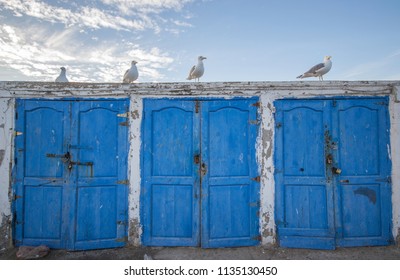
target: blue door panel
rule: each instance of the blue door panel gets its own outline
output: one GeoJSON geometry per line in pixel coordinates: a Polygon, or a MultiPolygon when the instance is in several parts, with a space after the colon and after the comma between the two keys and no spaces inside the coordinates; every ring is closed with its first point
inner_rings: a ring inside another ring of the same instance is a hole
{"type": "Polygon", "coordinates": [[[17,110],[16,129],[22,133],[16,139],[16,177],[14,189],[17,199],[14,204],[16,213],[15,238],[17,245],[36,245],[45,244],[53,248],[60,248],[73,250],[115,247],[124,245],[126,239],[127,209],[127,126],[122,124],[127,121],[117,115],[128,112],[128,100],[94,101],[17,100],[17,110]]]}
{"type": "Polygon", "coordinates": [[[257,102],[256,98],[242,100],[223,100],[203,102],[201,106],[202,117],[201,121],[202,179],[202,247],[218,247],[251,246],[259,243],[258,221],[257,212],[259,208],[259,184],[255,179],[258,175],[256,160],[256,139],[258,130],[257,107],[253,106],[257,102]]]}
{"type": "Polygon", "coordinates": [[[330,115],[326,113],[326,109],[330,104],[326,101],[312,100],[304,101],[276,101],[276,139],[275,162],[276,194],[275,198],[276,204],[276,221],[280,245],[289,247],[331,249],[334,243],[333,188],[328,183],[326,176],[326,163],[325,159],[327,144],[326,134],[327,128],[330,124],[330,115]]]}
{"type": "Polygon", "coordinates": [[[258,184],[255,179],[257,175],[257,167],[255,159],[255,147],[258,128],[257,123],[257,108],[253,105],[258,99],[236,100],[204,100],[200,101],[190,100],[145,99],[144,103],[143,138],[143,158],[142,162],[143,182],[141,197],[141,210],[144,230],[142,243],[153,246],[195,246],[210,247],[243,246],[258,244],[258,221],[257,212],[259,205],[258,184]]]}
{"type": "Polygon", "coordinates": [[[195,102],[190,102],[170,100],[157,100],[145,99],[144,103],[143,138],[143,156],[142,167],[143,181],[141,197],[141,209],[143,225],[143,244],[154,246],[197,246],[199,242],[199,184],[199,173],[193,156],[200,153],[198,136],[200,132],[198,118],[195,112],[195,102]]]}
{"type": "Polygon", "coordinates": [[[153,185],[152,192],[152,205],[158,205],[153,209],[152,216],[152,222],[151,226],[153,237],[192,238],[193,210],[192,204],[187,202],[192,201],[193,195],[193,185],[187,185],[173,186],[169,185],[153,185]],[[165,215],[168,219],[163,218],[165,215]]]}
{"type": "Polygon", "coordinates": [[[391,186],[390,182],[391,170],[391,164],[389,154],[390,146],[389,131],[388,98],[361,100],[357,102],[353,100],[342,100],[333,110],[337,120],[333,123],[333,137],[339,143],[337,152],[338,164],[342,171],[337,180],[338,205],[336,215],[341,218],[336,219],[341,224],[337,231],[339,246],[346,246],[387,245],[392,241],[391,226],[391,186]]]}
{"type": "Polygon", "coordinates": [[[63,238],[66,228],[62,222],[64,217],[62,208],[68,208],[68,201],[64,188],[65,167],[60,156],[67,152],[67,144],[65,139],[69,137],[69,124],[68,120],[69,104],[56,104],[52,107],[51,103],[28,100],[16,100],[17,109],[16,130],[20,133],[15,139],[16,164],[14,186],[15,197],[14,206],[16,210],[15,221],[15,245],[40,245],[45,243],[54,248],[63,248],[66,243],[63,238]]]}
{"type": "Polygon", "coordinates": [[[391,242],[391,210],[390,177],[391,167],[389,155],[389,129],[387,105],[387,98],[320,100],[282,100],[276,102],[276,121],[277,125],[275,161],[276,165],[276,217],[279,241],[282,247],[333,248],[337,246],[355,246],[386,245],[391,242]]]}
{"type": "Polygon", "coordinates": [[[243,211],[243,209],[249,208],[250,195],[249,186],[240,185],[236,186],[229,185],[231,186],[214,186],[210,191],[210,200],[209,205],[210,211],[209,215],[210,223],[210,231],[209,236],[210,240],[216,240],[230,238],[245,238],[249,236],[251,227],[249,217],[250,211],[243,211]]]}
{"type": "Polygon", "coordinates": [[[61,226],[62,200],[62,188],[59,186],[45,186],[41,187],[33,186],[25,186],[25,197],[28,198],[24,200],[24,216],[23,220],[25,221],[24,228],[24,239],[29,239],[31,243],[36,239],[42,239],[61,240],[61,226]]]}

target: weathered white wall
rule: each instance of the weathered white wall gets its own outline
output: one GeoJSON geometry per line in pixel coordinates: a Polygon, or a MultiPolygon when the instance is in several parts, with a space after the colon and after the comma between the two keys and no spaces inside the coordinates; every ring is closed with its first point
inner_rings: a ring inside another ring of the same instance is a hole
{"type": "Polygon", "coordinates": [[[13,138],[14,114],[14,99],[10,98],[0,98],[0,249],[8,247],[11,241],[11,200],[10,202],[11,194],[11,166],[13,150],[12,149],[13,138]]]}
{"type": "MultiPolygon", "coordinates": [[[[136,245],[140,245],[142,230],[140,224],[140,200],[141,172],[140,167],[141,129],[143,102],[143,98],[178,97],[214,97],[223,98],[259,96],[261,105],[259,109],[261,121],[259,135],[257,142],[257,157],[261,179],[260,190],[260,232],[262,239],[262,244],[268,246],[275,244],[274,197],[274,132],[275,128],[274,119],[274,100],[288,98],[310,98],[340,96],[390,96],[391,145],[392,173],[393,236],[400,242],[400,116],[400,81],[386,81],[350,82],[334,81],[332,82],[247,82],[225,83],[177,83],[155,84],[88,84],[72,83],[66,84],[44,83],[14,82],[0,82],[0,155],[4,153],[3,159],[0,163],[0,217],[1,225],[8,224],[11,218],[10,194],[10,168],[13,156],[14,104],[15,98],[46,98],[57,99],[65,97],[94,98],[106,98],[129,97],[131,102],[130,107],[130,141],[128,170],[129,180],[129,243],[136,245]]],[[[0,246],[5,240],[10,241],[9,226],[7,226],[7,238],[0,229],[0,246]]]]}
{"type": "Polygon", "coordinates": [[[393,228],[392,232],[397,244],[400,245],[400,101],[399,97],[400,93],[400,86],[398,86],[393,88],[393,94],[390,99],[391,101],[389,107],[390,113],[390,117],[391,127],[390,125],[391,134],[390,139],[391,145],[392,175],[392,217],[393,228]]]}

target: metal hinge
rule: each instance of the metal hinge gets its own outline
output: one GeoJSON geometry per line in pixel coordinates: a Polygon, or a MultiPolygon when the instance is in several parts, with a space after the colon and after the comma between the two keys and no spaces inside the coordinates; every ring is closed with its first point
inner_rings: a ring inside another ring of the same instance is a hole
{"type": "Polygon", "coordinates": [[[13,198],[14,201],[20,198],[21,198],[23,197],[15,194],[14,193],[13,198]]]}
{"type": "Polygon", "coordinates": [[[258,176],[256,177],[250,179],[257,182],[260,182],[260,176],[258,176]]]}
{"type": "Polygon", "coordinates": [[[259,202],[255,202],[249,203],[250,208],[251,207],[260,207],[260,202],[258,201],[259,202]]]}
{"type": "Polygon", "coordinates": [[[260,123],[260,121],[258,120],[249,120],[249,124],[254,125],[259,125],[260,123]]]}
{"type": "Polygon", "coordinates": [[[200,102],[201,101],[197,100],[195,102],[195,113],[199,113],[200,109],[200,102]]]}
{"type": "Polygon", "coordinates": [[[130,113],[128,112],[125,113],[117,114],[117,117],[125,118],[129,118],[130,117],[130,113]]]}
{"type": "Polygon", "coordinates": [[[253,240],[261,241],[262,239],[261,235],[259,235],[257,236],[251,237],[252,241],[253,240]]]}
{"type": "Polygon", "coordinates": [[[129,185],[129,180],[121,180],[117,181],[117,184],[128,185],[129,185]]]}
{"type": "Polygon", "coordinates": [[[127,121],[123,122],[118,124],[121,126],[129,127],[127,126],[129,126],[129,122],[127,121]]]}
{"type": "Polygon", "coordinates": [[[125,237],[115,239],[116,242],[120,243],[123,242],[121,243],[126,243],[128,241],[128,237],[127,236],[123,236],[125,237]]]}
{"type": "Polygon", "coordinates": [[[383,182],[391,184],[392,182],[391,176],[388,176],[388,177],[380,179],[377,179],[374,181],[379,182],[383,182]]]}
{"type": "Polygon", "coordinates": [[[23,132],[15,131],[15,136],[19,136],[23,135],[23,132]]]}
{"type": "Polygon", "coordinates": [[[261,104],[258,100],[258,102],[252,104],[252,106],[257,107],[259,108],[261,105],[261,104]]]}

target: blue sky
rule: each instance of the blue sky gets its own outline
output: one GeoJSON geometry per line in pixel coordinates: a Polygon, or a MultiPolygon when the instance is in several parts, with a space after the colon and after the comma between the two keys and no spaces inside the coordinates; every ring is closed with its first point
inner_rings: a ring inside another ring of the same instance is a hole
{"type": "Polygon", "coordinates": [[[199,55],[206,56],[203,82],[238,81],[291,81],[314,65],[322,61],[325,55],[331,55],[333,64],[331,71],[325,76],[325,80],[400,80],[400,0],[394,0],[209,0],[9,0],[0,0],[0,81],[54,81],[61,66],[66,66],[69,80],[75,82],[121,82],[123,73],[130,65],[130,60],[138,60],[139,82],[185,82],[190,68],[196,63],[199,55]]]}

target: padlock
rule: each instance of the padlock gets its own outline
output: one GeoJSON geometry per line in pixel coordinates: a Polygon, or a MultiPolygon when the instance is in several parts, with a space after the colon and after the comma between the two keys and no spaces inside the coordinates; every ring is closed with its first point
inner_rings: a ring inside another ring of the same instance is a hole
{"type": "Polygon", "coordinates": [[[341,174],[342,170],[340,168],[332,167],[332,170],[333,174],[337,174],[337,175],[341,174]]]}

